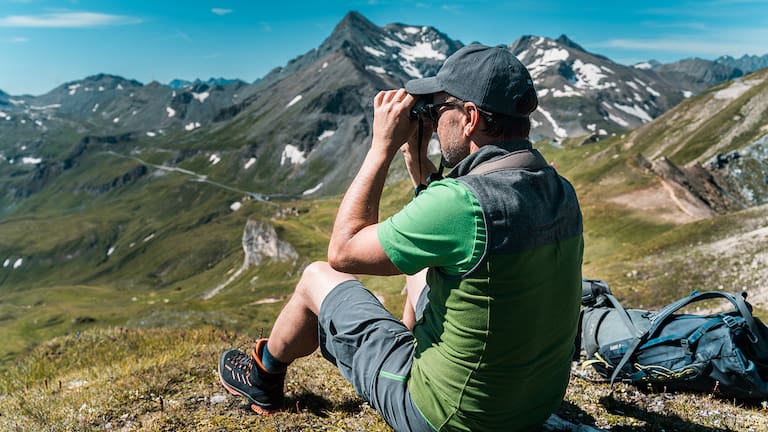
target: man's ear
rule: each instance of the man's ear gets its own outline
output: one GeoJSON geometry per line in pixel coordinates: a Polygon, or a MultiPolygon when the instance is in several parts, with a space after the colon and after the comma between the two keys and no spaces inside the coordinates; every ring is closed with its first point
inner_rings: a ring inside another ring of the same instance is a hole
{"type": "Polygon", "coordinates": [[[471,102],[467,102],[464,106],[464,110],[467,118],[467,122],[464,126],[464,134],[468,137],[472,135],[479,126],[480,118],[479,112],[475,104],[471,102]]]}

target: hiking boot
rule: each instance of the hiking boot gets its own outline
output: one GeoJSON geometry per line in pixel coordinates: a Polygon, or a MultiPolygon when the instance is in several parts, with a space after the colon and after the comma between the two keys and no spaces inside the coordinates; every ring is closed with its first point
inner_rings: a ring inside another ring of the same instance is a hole
{"type": "Polygon", "coordinates": [[[225,389],[234,395],[245,397],[250,403],[250,407],[255,413],[267,415],[283,409],[283,388],[285,377],[285,372],[276,373],[268,372],[261,363],[260,356],[267,339],[259,339],[250,355],[235,349],[224,352],[221,356],[218,370],[220,380],[225,389]]]}

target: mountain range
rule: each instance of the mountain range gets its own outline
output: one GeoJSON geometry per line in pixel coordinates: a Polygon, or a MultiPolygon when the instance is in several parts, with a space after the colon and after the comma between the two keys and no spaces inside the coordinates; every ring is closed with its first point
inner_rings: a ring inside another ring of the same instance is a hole
{"type": "MultiPolygon", "coordinates": [[[[28,342],[94,322],[155,324],[203,322],[250,330],[269,321],[273,308],[250,320],[235,298],[210,293],[237,293],[239,299],[256,295],[277,303],[288,293],[304,262],[323,258],[338,196],[350,184],[371,140],[372,98],[379,90],[400,87],[409,79],[435,74],[445,59],[464,44],[431,27],[393,23],[380,28],[355,12],[349,13],[320,46],[275,69],[255,83],[217,79],[204,81],[145,84],[105,73],[65,84],[40,97],[0,94],[0,323],[18,338],[5,349],[18,354],[28,342]],[[259,265],[244,264],[243,254],[252,257],[258,249],[289,251],[262,260],[259,265]],[[98,312],[83,302],[100,298],[98,312]],[[244,237],[266,239],[255,246],[244,237]]],[[[610,275],[636,305],[661,300],[691,288],[692,281],[680,281],[688,251],[696,249],[682,233],[713,244],[715,235],[742,228],[758,243],[740,252],[727,268],[740,273],[702,271],[691,280],[701,282],[704,275],[726,288],[768,282],[768,275],[745,268],[762,268],[762,231],[754,225],[768,199],[768,72],[758,58],[705,60],[689,59],[666,65],[651,62],[626,67],[586,50],[565,36],[555,39],[524,35],[508,46],[533,73],[541,104],[533,117],[535,143],[574,184],[584,205],[587,236],[585,271],[610,275]],[[650,255],[676,253],[664,262],[648,261],[650,255]],[[644,291],[636,286],[656,286],[665,293],[644,291]],[[644,250],[643,258],[626,254],[644,250]]],[[[411,199],[401,164],[393,164],[383,215],[411,199]]]]}
{"type": "MultiPolygon", "coordinates": [[[[370,136],[370,100],[378,89],[401,87],[406,80],[434,74],[447,56],[464,45],[433,28],[394,24],[379,28],[354,11],[346,16],[321,46],[277,68],[253,84],[222,78],[191,82],[176,80],[169,85],[153,82],[145,84],[104,73],[66,84],[38,97],[0,95],[0,150],[0,157],[11,163],[33,165],[37,160],[49,165],[62,156],[54,150],[62,136],[122,137],[143,146],[142,142],[167,135],[183,141],[198,133],[228,155],[231,172],[227,179],[264,194],[297,195],[307,191],[332,194],[344,190],[370,136]],[[237,172],[252,166],[267,175],[250,182],[239,182],[237,172]],[[341,154],[349,164],[338,164],[341,154]]],[[[647,123],[703,88],[743,75],[744,71],[736,67],[760,66],[760,58],[704,60],[692,59],[670,64],[624,66],[586,50],[565,36],[554,39],[523,35],[509,47],[529,67],[538,88],[540,107],[533,115],[532,138],[559,141],[571,136],[585,136],[592,140],[625,132],[647,123]]],[[[192,152],[188,149],[172,157],[176,164],[202,151],[211,156],[213,149],[192,152]]]]}

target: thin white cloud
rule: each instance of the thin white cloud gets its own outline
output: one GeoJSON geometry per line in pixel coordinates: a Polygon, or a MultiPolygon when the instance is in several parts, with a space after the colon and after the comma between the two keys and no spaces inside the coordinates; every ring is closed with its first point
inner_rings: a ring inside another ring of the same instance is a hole
{"type": "Polygon", "coordinates": [[[59,13],[54,13],[38,15],[13,15],[0,17],[0,27],[50,28],[79,28],[102,27],[121,25],[137,24],[143,22],[139,18],[128,16],[106,14],[90,12],[63,12],[59,13]]]}
{"type": "Polygon", "coordinates": [[[15,43],[21,43],[28,42],[29,40],[28,38],[24,37],[14,37],[10,39],[10,42],[15,43]]]}
{"type": "Polygon", "coordinates": [[[462,14],[462,6],[458,4],[445,4],[441,6],[441,9],[445,11],[446,12],[456,15],[458,15],[462,14]]]}
{"type": "MultiPolygon", "coordinates": [[[[764,38],[752,39],[732,39],[721,37],[718,41],[708,40],[699,37],[681,38],[638,39],[613,39],[593,44],[592,47],[631,50],[642,50],[683,54],[689,56],[716,57],[727,54],[733,55],[754,54],[761,55],[765,53],[766,47],[760,41],[764,38]]],[[[768,36],[763,33],[763,37],[768,36]]]]}
{"type": "Polygon", "coordinates": [[[235,11],[231,9],[221,8],[213,8],[212,7],[211,12],[217,15],[223,16],[224,15],[230,14],[234,12],[235,11]]]}

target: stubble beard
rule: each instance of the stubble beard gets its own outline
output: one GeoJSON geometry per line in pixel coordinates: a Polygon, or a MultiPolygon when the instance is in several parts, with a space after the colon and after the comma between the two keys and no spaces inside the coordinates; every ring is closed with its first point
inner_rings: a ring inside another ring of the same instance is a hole
{"type": "Polygon", "coordinates": [[[449,168],[453,168],[460,162],[469,155],[469,146],[461,142],[458,136],[452,134],[440,140],[442,146],[440,146],[445,166],[449,168]]]}

